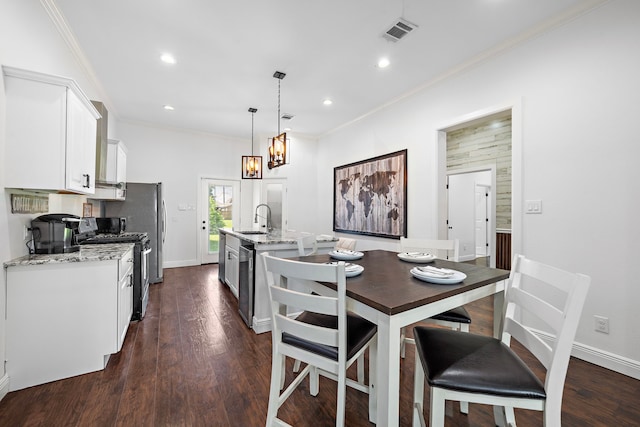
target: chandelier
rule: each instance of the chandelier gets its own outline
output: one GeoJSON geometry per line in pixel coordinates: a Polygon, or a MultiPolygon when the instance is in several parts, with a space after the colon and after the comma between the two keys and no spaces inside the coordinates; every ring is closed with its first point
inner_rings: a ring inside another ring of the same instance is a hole
{"type": "Polygon", "coordinates": [[[255,108],[250,108],[248,110],[251,114],[251,156],[242,156],[242,179],[262,179],[262,156],[254,156],[254,115],[258,110],[255,108]]]}
{"type": "Polygon", "coordinates": [[[287,150],[287,142],[286,133],[280,133],[280,97],[281,93],[280,88],[282,79],[287,75],[282,72],[276,71],[273,76],[274,78],[278,79],[278,103],[277,107],[278,115],[277,127],[278,129],[277,136],[270,139],[269,148],[269,153],[268,168],[270,169],[281,166],[286,164],[287,150]]]}

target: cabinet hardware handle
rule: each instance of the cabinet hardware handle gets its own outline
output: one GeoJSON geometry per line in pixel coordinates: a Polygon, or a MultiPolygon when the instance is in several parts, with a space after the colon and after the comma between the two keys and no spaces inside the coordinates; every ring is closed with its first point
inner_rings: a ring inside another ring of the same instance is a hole
{"type": "Polygon", "coordinates": [[[85,178],[85,183],[83,185],[84,188],[89,188],[90,186],[90,174],[85,174],[81,175],[85,178]]]}

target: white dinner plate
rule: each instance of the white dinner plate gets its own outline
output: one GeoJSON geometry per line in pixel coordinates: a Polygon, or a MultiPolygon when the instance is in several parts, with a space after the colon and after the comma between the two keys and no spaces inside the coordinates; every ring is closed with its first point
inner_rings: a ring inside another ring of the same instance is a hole
{"type": "Polygon", "coordinates": [[[418,252],[403,252],[397,254],[398,258],[404,261],[418,263],[427,263],[431,262],[436,259],[436,256],[428,253],[418,252]]]}
{"type": "MultiPolygon", "coordinates": [[[[357,264],[347,263],[345,266],[345,276],[348,277],[352,277],[360,275],[364,270],[362,266],[357,264]]],[[[327,264],[337,265],[337,262],[327,262],[327,264]]]]}
{"type": "Polygon", "coordinates": [[[463,273],[458,271],[450,270],[454,272],[449,276],[441,276],[433,275],[419,270],[418,267],[414,267],[409,272],[416,278],[423,281],[436,284],[454,284],[462,282],[467,276],[463,273]]]}
{"type": "Polygon", "coordinates": [[[356,260],[361,258],[365,255],[361,252],[354,251],[348,250],[334,250],[328,253],[333,258],[346,261],[352,260],[356,260]]]}

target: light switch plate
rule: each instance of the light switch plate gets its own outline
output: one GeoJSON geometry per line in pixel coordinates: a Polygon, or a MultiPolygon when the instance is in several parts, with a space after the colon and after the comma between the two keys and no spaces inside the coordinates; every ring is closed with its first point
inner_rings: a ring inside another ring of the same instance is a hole
{"type": "Polygon", "coordinates": [[[528,214],[541,214],[542,212],[542,201],[540,200],[526,200],[525,203],[525,213],[528,214]]]}

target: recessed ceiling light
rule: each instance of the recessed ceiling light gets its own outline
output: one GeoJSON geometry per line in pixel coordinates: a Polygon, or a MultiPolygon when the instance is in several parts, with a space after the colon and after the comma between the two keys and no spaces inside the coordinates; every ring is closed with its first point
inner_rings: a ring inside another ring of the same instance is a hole
{"type": "Polygon", "coordinates": [[[168,64],[174,64],[176,63],[176,59],[172,55],[168,53],[165,53],[161,55],[160,59],[164,62],[168,64]]]}
{"type": "Polygon", "coordinates": [[[174,107],[170,105],[165,105],[162,107],[166,110],[173,111],[174,109],[174,107]]]}
{"type": "Polygon", "coordinates": [[[326,105],[331,105],[333,103],[331,99],[325,99],[324,101],[323,99],[323,104],[326,105]]]}
{"type": "Polygon", "coordinates": [[[385,68],[389,66],[390,64],[390,63],[389,59],[385,57],[386,58],[380,58],[377,64],[377,67],[380,68],[385,68]]]}

